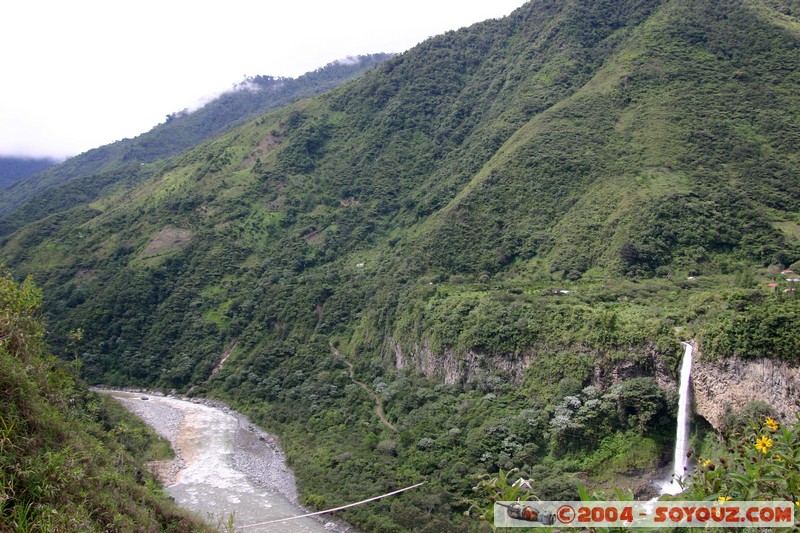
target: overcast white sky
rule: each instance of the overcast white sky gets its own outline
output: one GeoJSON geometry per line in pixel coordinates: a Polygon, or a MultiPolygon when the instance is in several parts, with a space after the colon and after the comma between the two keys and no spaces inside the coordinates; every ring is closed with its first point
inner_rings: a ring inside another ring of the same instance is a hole
{"type": "Polygon", "coordinates": [[[295,77],[346,56],[382,52],[402,52],[431,36],[490,18],[503,17],[523,4],[525,0],[409,0],[388,2],[380,0],[229,0],[212,2],[177,0],[8,0],[0,8],[0,155],[69,156],[127,137],[133,137],[162,122],[167,114],[194,106],[205,97],[224,91],[247,76],[266,75],[295,77]]]}

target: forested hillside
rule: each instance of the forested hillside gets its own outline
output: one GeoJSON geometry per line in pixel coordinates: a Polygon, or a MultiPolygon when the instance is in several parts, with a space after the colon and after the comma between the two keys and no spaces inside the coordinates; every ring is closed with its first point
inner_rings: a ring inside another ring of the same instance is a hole
{"type": "Polygon", "coordinates": [[[83,153],[46,172],[41,173],[9,190],[0,197],[0,234],[6,234],[25,224],[95,199],[120,188],[131,187],[157,172],[157,162],[210,139],[260,114],[300,99],[322,93],[350,80],[389,58],[391,54],[380,53],[360,56],[345,61],[335,62],[296,78],[257,76],[248,78],[194,111],[184,110],[168,115],[165,122],[132,139],[125,139],[83,153]]]}
{"type": "Polygon", "coordinates": [[[18,157],[0,156],[0,189],[5,189],[17,182],[57,164],[56,160],[44,158],[18,157]]]}
{"type": "Polygon", "coordinates": [[[797,363],[800,343],[796,321],[800,308],[789,269],[800,260],[800,26],[798,2],[775,0],[533,0],[510,15],[429,39],[347,85],[276,110],[152,168],[147,176],[63,212],[33,222],[4,237],[1,258],[20,276],[31,274],[46,289],[51,337],[57,346],[66,345],[69,330],[86,330],[78,357],[91,383],[146,385],[220,397],[280,434],[306,504],[316,508],[335,506],[427,479],[423,489],[348,512],[346,519],[370,531],[446,531],[479,526],[463,516],[477,474],[518,467],[541,499],[575,499],[577,479],[594,486],[627,486],[647,496],[646,476],[670,460],[676,400],[674,382],[681,340],[694,339],[704,357],[769,356],[797,363]],[[375,392],[389,423],[377,417],[375,392]]]}

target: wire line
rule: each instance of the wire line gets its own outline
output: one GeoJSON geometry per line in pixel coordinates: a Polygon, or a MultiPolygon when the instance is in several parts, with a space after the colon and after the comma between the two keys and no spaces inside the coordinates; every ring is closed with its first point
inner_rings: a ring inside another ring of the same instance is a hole
{"type": "Polygon", "coordinates": [[[428,482],[424,481],[408,487],[357,502],[334,508],[326,510],[274,520],[258,523],[235,527],[237,530],[241,530],[263,525],[273,524],[297,519],[325,514],[356,506],[394,495],[416,488],[428,482]]]}

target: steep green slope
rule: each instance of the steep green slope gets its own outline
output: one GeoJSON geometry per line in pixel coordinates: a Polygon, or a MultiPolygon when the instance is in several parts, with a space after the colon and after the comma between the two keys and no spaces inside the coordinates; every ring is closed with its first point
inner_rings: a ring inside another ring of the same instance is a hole
{"type": "Polygon", "coordinates": [[[152,476],[143,473],[146,455],[153,439],[124,409],[91,393],[73,377],[64,364],[47,354],[43,343],[44,329],[38,316],[41,294],[29,280],[18,285],[5,273],[0,278],[0,436],[0,531],[211,531],[202,521],[178,509],[156,486],[152,476]]]}
{"type": "Polygon", "coordinates": [[[636,274],[650,274],[665,265],[697,268],[713,255],[735,250],[742,257],[786,263],[783,234],[772,223],[792,219],[798,208],[796,184],[791,170],[796,163],[793,147],[797,140],[797,70],[796,35],[774,30],[768,22],[755,18],[746,6],[667,5],[625,41],[625,51],[606,61],[578,91],[524,125],[436,220],[424,257],[447,271],[498,270],[504,261],[535,256],[550,263],[550,271],[564,271],[576,277],[595,267],[636,274]],[[442,249],[436,242],[492,243],[482,255],[465,245],[442,249]],[[761,37],[757,45],[743,45],[737,38],[743,33],[761,37]],[[666,41],[665,27],[675,36],[666,41]],[[771,208],[774,220],[762,213],[771,208]]]}
{"type": "Polygon", "coordinates": [[[95,199],[115,189],[125,188],[145,179],[154,172],[146,165],[174,155],[210,139],[258,115],[300,99],[322,93],[355,78],[365,71],[387,60],[392,55],[382,53],[359,56],[351,61],[332,63],[296,78],[277,78],[270,76],[257,76],[246,80],[192,112],[186,110],[169,115],[166,121],[151,130],[132,139],[126,139],[91,150],[72,158],[54,168],[36,175],[8,191],[0,199],[0,234],[6,234],[25,224],[95,199]]]}
{"type": "Polygon", "coordinates": [[[88,380],[110,384],[139,383],[221,396],[281,434],[309,506],[339,505],[425,478],[431,482],[421,491],[350,512],[349,519],[369,530],[461,529],[473,474],[521,466],[542,499],[574,499],[576,473],[593,482],[627,484],[645,496],[642,474],[669,460],[675,397],[661,387],[675,371],[680,339],[694,338],[708,356],[763,355],[798,360],[797,301],[780,271],[800,259],[798,136],[800,52],[796,2],[762,1],[614,0],[600,1],[532,1],[509,16],[433,38],[338,90],[282,108],[165,162],[140,184],[28,225],[4,239],[2,256],[17,272],[33,274],[47,288],[53,341],[64,345],[66,332],[81,326],[87,334],[80,358],[88,380]],[[395,431],[374,415],[374,400],[359,382],[376,392],[395,431]]]}

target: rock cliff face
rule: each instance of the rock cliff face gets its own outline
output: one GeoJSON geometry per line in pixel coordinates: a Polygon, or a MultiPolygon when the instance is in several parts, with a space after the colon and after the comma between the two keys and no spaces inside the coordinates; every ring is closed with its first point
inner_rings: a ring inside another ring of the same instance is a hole
{"type": "Polygon", "coordinates": [[[519,357],[513,359],[500,355],[488,355],[472,351],[457,356],[451,348],[445,347],[442,353],[434,353],[427,341],[423,341],[422,345],[415,344],[409,348],[405,349],[398,343],[389,341],[394,350],[395,366],[399,369],[404,369],[410,366],[417,368],[428,378],[442,380],[445,384],[466,383],[474,381],[481,369],[501,370],[509,376],[510,381],[514,383],[521,379],[523,372],[531,363],[535,356],[534,352],[529,352],[519,357]]]}
{"type": "Polygon", "coordinates": [[[783,362],[766,358],[746,359],[732,357],[716,361],[707,361],[699,357],[695,362],[692,373],[692,386],[694,397],[694,410],[696,414],[703,417],[718,431],[722,429],[727,408],[737,412],[749,402],[756,400],[764,401],[774,407],[779,417],[784,421],[793,421],[800,410],[800,368],[783,362]]]}
{"type": "MultiPolygon", "coordinates": [[[[399,369],[413,367],[417,368],[428,378],[441,380],[446,384],[467,383],[474,381],[480,372],[499,370],[508,377],[509,382],[518,383],[522,378],[526,369],[540,357],[546,357],[553,347],[542,346],[534,347],[519,356],[513,357],[502,354],[489,355],[471,350],[457,356],[450,347],[445,347],[441,353],[435,353],[427,341],[407,347],[391,339],[387,339],[394,352],[394,364],[399,369]]],[[[596,364],[591,375],[591,384],[600,389],[605,389],[616,383],[637,377],[654,376],[660,387],[667,389],[675,389],[677,384],[674,374],[669,368],[665,358],[652,346],[643,354],[639,354],[635,360],[625,360],[612,363],[596,364]]],[[[603,356],[593,352],[595,359],[602,362],[603,356]]]]}
{"type": "MultiPolygon", "coordinates": [[[[790,365],[784,362],[766,358],[743,359],[734,357],[716,361],[705,360],[696,352],[692,373],[693,412],[705,419],[718,431],[722,430],[727,409],[737,412],[748,403],[755,400],[763,401],[773,406],[782,421],[793,421],[800,410],[800,367],[790,365]]],[[[489,355],[471,351],[457,356],[451,348],[445,348],[442,353],[435,353],[426,341],[406,348],[389,338],[389,344],[393,349],[396,368],[402,369],[410,366],[418,368],[429,378],[441,380],[449,384],[473,382],[481,371],[500,370],[508,376],[511,382],[519,381],[527,368],[546,350],[531,350],[516,358],[499,355],[489,355]]],[[[660,387],[675,390],[677,386],[675,372],[668,367],[667,361],[654,348],[637,361],[623,361],[610,365],[596,365],[591,377],[592,384],[603,389],[623,380],[641,376],[654,376],[660,387]]]]}

